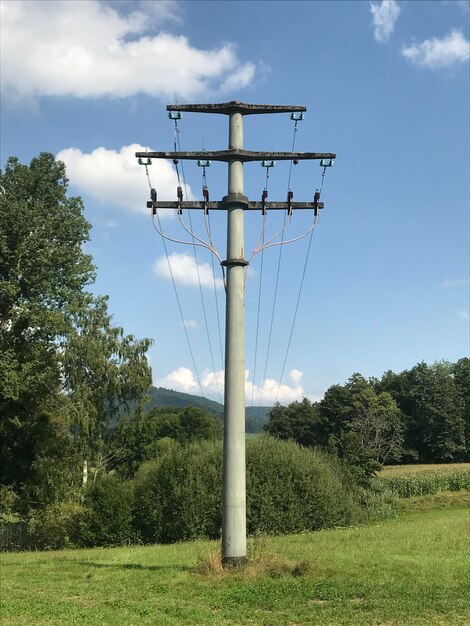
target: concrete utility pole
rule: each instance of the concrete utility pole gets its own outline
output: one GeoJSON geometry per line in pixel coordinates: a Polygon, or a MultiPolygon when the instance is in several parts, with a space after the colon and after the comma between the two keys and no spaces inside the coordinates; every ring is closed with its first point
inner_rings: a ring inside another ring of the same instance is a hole
{"type": "Polygon", "coordinates": [[[252,161],[279,160],[334,159],[336,155],[329,153],[269,152],[252,152],[243,149],[243,116],[251,114],[290,113],[294,114],[306,111],[304,106],[248,104],[235,101],[219,104],[167,105],[167,111],[225,114],[229,116],[229,150],[197,152],[137,152],[135,157],[147,159],[155,158],[224,161],[228,163],[228,194],[219,202],[152,201],[147,204],[154,209],[175,208],[179,211],[186,209],[223,210],[227,211],[227,259],[221,263],[227,268],[226,303],[226,342],[225,365],[223,486],[222,533],[222,561],[225,567],[240,567],[246,563],[246,491],[245,468],[245,370],[244,347],[244,268],[248,263],[244,257],[244,210],[281,210],[308,209],[315,210],[322,207],[321,203],[315,202],[293,203],[291,194],[285,202],[250,202],[243,192],[243,163],[252,161]]]}

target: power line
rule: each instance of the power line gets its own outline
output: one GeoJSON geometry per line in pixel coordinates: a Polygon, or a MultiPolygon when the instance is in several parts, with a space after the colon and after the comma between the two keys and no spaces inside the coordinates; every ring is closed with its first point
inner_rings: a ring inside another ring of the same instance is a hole
{"type": "MultiPolygon", "coordinates": [[[[261,389],[258,407],[260,407],[264,390],[270,350],[277,298],[280,270],[282,260],[282,256],[285,228],[287,221],[288,214],[287,211],[284,215],[283,225],[281,231],[281,238],[277,266],[273,302],[268,339],[267,349],[261,389]]],[[[304,117],[297,119],[291,117],[294,121],[294,125],[292,143],[291,152],[293,152],[295,147],[298,121],[304,117]]],[[[291,160],[290,163],[287,187],[289,193],[290,189],[293,160],[291,160]]]]}
{"type": "MultiPolygon", "coordinates": [[[[185,335],[190,355],[199,387],[202,395],[205,399],[204,391],[200,379],[191,344],[185,323],[180,300],[175,281],[171,265],[165,240],[165,237],[162,236],[162,241],[168,266],[170,275],[181,320],[182,325],[185,335]]],[[[145,166],[146,175],[150,189],[152,189],[152,186],[147,164],[145,166]]],[[[158,222],[159,232],[161,234],[162,230],[159,216],[156,212],[156,217],[158,222]]]]}
{"type": "MultiPolygon", "coordinates": [[[[219,402],[222,404],[222,400],[219,387],[213,354],[206,311],[205,302],[202,287],[197,253],[194,243],[194,234],[193,237],[193,252],[196,265],[196,269],[199,289],[204,321],[210,356],[219,402]]],[[[176,150],[176,144],[178,144],[178,149],[181,153],[181,148],[179,130],[177,122],[177,119],[174,119],[175,129],[175,152],[176,150]]],[[[187,197],[186,179],[184,173],[183,163],[181,163],[181,169],[185,196],[187,197]]],[[[192,220],[190,210],[188,211],[191,235],[193,232],[192,220]]]]}
{"type": "MultiPolygon", "coordinates": [[[[307,248],[305,260],[298,294],[291,327],[288,341],[285,355],[282,368],[275,399],[276,404],[279,393],[291,344],[293,334],[296,321],[300,301],[309,258],[314,229],[317,222],[317,215],[314,218],[314,223],[310,231],[310,236],[307,248]]],[[[329,164],[325,165],[321,162],[323,169],[321,177],[321,182],[320,186],[317,190],[316,194],[319,199],[324,183],[326,169],[332,165],[331,159],[329,164]]]]}

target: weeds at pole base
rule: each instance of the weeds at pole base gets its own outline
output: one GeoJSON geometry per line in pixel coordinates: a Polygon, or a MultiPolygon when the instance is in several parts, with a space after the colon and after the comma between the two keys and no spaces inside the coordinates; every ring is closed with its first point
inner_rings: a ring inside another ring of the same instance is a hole
{"type": "Polygon", "coordinates": [[[197,563],[193,570],[194,573],[205,577],[224,579],[231,576],[246,578],[265,576],[271,578],[279,578],[283,576],[300,577],[314,572],[314,566],[308,561],[298,562],[286,559],[276,554],[268,552],[266,548],[266,537],[258,533],[248,539],[248,554],[246,566],[239,568],[224,568],[221,554],[219,549],[214,549],[200,555],[197,563]]]}

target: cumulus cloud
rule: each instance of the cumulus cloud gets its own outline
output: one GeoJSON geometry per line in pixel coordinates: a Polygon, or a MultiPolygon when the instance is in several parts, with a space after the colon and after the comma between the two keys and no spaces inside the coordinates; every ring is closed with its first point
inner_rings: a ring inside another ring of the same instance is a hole
{"type": "Polygon", "coordinates": [[[455,278],[453,279],[445,279],[440,285],[441,288],[449,288],[462,287],[470,285],[470,279],[468,278],[455,278]]]}
{"type": "MultiPolygon", "coordinates": [[[[318,399],[306,393],[300,383],[303,374],[300,370],[294,369],[288,374],[292,385],[286,384],[279,385],[279,381],[267,378],[260,386],[254,384],[249,378],[249,371],[245,370],[245,400],[247,405],[251,405],[252,401],[255,407],[261,399],[262,406],[271,405],[277,402],[284,404],[300,400],[304,397],[308,397],[313,400],[318,399]]],[[[155,381],[156,385],[187,393],[201,394],[201,389],[193,372],[189,368],[180,367],[164,377],[155,381]]],[[[224,393],[224,370],[214,372],[204,372],[201,381],[202,390],[206,396],[217,398],[224,393]]]]}
{"type": "MultiPolygon", "coordinates": [[[[214,288],[214,276],[211,265],[205,262],[196,263],[194,256],[186,252],[180,253],[176,253],[169,254],[168,261],[165,255],[157,259],[153,266],[153,270],[156,276],[171,280],[171,275],[177,284],[193,287],[199,286],[199,280],[202,287],[210,288],[214,288]],[[169,261],[171,268],[171,274],[168,263],[169,261]]],[[[220,278],[215,278],[215,283],[217,288],[223,287],[223,280],[220,278]]]]}
{"type": "Polygon", "coordinates": [[[434,69],[449,67],[457,63],[468,61],[470,57],[470,43],[459,30],[453,30],[449,34],[442,38],[432,38],[402,48],[402,55],[415,65],[419,67],[424,67],[434,69]]]}
{"type": "Polygon", "coordinates": [[[187,393],[200,394],[200,388],[191,370],[185,367],[180,367],[162,378],[155,381],[156,386],[170,389],[187,393]]]}
{"type": "Polygon", "coordinates": [[[113,97],[125,97],[140,93],[163,97],[191,98],[203,93],[238,89],[247,85],[253,80],[255,69],[253,63],[240,63],[233,44],[225,43],[217,48],[206,50],[193,47],[186,37],[162,32],[155,33],[157,25],[163,20],[178,18],[174,3],[150,2],[134,4],[135,10],[124,15],[108,4],[92,0],[78,2],[69,0],[43,1],[18,0],[1,2],[1,80],[3,89],[13,98],[17,100],[46,96],[70,96],[82,98],[113,97]]]}
{"type": "MultiPolygon", "coordinates": [[[[56,155],[56,159],[65,162],[68,177],[72,185],[81,193],[85,193],[103,204],[120,207],[130,211],[149,214],[146,205],[148,198],[148,188],[144,168],[138,164],[135,155],[135,151],[145,151],[145,147],[137,144],[122,147],[120,151],[109,150],[103,147],[98,148],[89,153],[85,153],[77,148],[68,148],[61,151],[56,155]]],[[[157,190],[161,199],[176,198],[177,176],[172,166],[167,160],[154,160],[150,169],[152,184],[157,190]]],[[[163,210],[159,211],[160,217],[173,215],[173,212],[163,210]]],[[[191,191],[188,185],[188,197],[191,198],[191,191]]]]}
{"type": "Polygon", "coordinates": [[[382,42],[386,41],[392,34],[397,20],[401,10],[398,4],[395,0],[382,0],[382,3],[370,2],[370,8],[374,29],[374,37],[377,41],[382,42]]]}

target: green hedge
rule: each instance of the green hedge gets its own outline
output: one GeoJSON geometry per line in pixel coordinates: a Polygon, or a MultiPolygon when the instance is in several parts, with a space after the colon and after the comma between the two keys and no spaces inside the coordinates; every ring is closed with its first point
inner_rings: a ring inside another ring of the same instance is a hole
{"type": "MultiPolygon", "coordinates": [[[[333,457],[322,452],[304,448],[292,442],[283,441],[265,435],[247,440],[247,529],[250,534],[260,531],[270,533],[287,533],[346,525],[367,520],[369,503],[377,510],[377,498],[364,498],[364,492],[352,483],[342,465],[333,457]]],[[[215,538],[220,536],[221,520],[222,447],[220,442],[198,442],[185,447],[173,443],[158,460],[144,464],[136,477],[135,502],[135,527],[144,542],[170,542],[198,538],[215,538]]]]}

